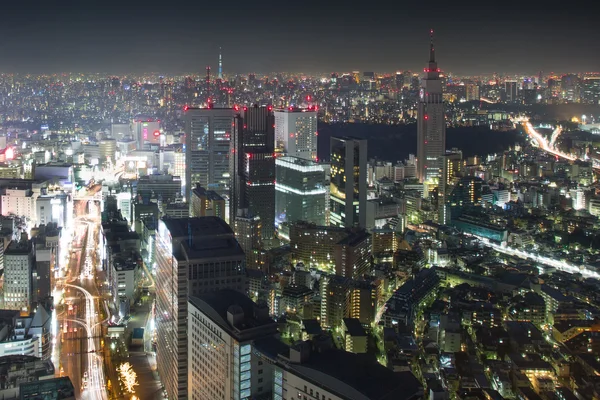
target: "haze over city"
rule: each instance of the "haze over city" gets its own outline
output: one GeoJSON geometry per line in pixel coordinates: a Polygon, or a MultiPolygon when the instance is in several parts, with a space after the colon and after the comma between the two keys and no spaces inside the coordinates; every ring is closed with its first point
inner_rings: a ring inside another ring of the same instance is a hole
{"type": "Polygon", "coordinates": [[[439,54],[444,60],[444,70],[463,75],[490,73],[532,73],[537,71],[580,72],[596,70],[600,62],[599,33],[592,14],[570,3],[568,7],[545,8],[533,3],[504,2],[500,5],[479,3],[457,5],[436,1],[406,4],[389,3],[353,5],[345,2],[259,3],[255,5],[235,0],[221,4],[192,2],[159,4],[138,1],[46,2],[36,0],[32,2],[12,2],[6,5],[5,20],[0,28],[0,71],[18,73],[95,72],[122,74],[129,73],[199,73],[207,65],[215,66],[219,47],[223,48],[226,73],[250,73],[289,72],[322,73],[335,71],[368,70],[392,72],[398,69],[422,69],[423,43],[430,28],[436,29],[439,54]]]}

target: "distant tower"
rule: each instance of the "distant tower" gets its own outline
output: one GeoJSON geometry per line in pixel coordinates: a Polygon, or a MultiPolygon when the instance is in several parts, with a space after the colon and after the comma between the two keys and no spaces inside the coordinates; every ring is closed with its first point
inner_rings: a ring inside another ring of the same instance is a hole
{"type": "Polygon", "coordinates": [[[223,79],[222,70],[222,52],[220,47],[219,52],[219,64],[218,69],[219,67],[218,74],[218,79],[221,80],[223,79]]]}
{"type": "Polygon", "coordinates": [[[210,95],[210,66],[207,66],[206,69],[206,85],[207,99],[207,103],[210,103],[211,96],[210,95]]]}
{"type": "Polygon", "coordinates": [[[439,179],[442,167],[442,157],[445,153],[446,137],[445,118],[442,89],[442,81],[440,78],[440,70],[435,59],[435,53],[433,39],[433,30],[430,30],[430,57],[428,66],[425,70],[425,76],[422,82],[418,107],[417,158],[418,156],[417,173],[420,182],[429,182],[436,183],[439,179]]]}

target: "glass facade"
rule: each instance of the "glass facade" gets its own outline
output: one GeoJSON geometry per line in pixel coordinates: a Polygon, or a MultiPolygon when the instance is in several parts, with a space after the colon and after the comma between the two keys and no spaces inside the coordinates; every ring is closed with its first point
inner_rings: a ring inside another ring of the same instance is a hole
{"type": "Polygon", "coordinates": [[[326,190],[324,186],[325,178],[325,172],[322,166],[312,161],[294,157],[278,157],[276,161],[276,183],[275,187],[276,193],[275,201],[276,205],[275,222],[278,226],[285,222],[307,221],[319,225],[326,225],[326,190]]]}
{"type": "Polygon", "coordinates": [[[331,137],[331,144],[330,202],[330,221],[331,225],[343,227],[364,226],[366,222],[366,186],[367,182],[366,171],[366,163],[367,151],[366,140],[342,137],[331,137]]]}
{"type": "Polygon", "coordinates": [[[215,190],[220,194],[226,194],[229,187],[229,150],[233,121],[233,109],[188,109],[186,113],[186,159],[187,165],[185,181],[188,195],[190,190],[194,188],[197,182],[207,189],[215,190]]]}

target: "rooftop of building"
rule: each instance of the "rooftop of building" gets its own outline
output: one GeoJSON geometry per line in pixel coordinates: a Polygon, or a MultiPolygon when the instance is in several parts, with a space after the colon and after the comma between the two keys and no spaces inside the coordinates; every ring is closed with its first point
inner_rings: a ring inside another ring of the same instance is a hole
{"type": "Polygon", "coordinates": [[[572,297],[564,295],[561,291],[551,286],[544,284],[541,287],[542,292],[555,300],[559,302],[564,302],[573,301],[572,297]]]}
{"type": "Polygon", "coordinates": [[[12,240],[7,248],[4,252],[5,255],[26,255],[32,252],[32,242],[29,240],[24,240],[18,241],[12,240]]]}
{"type": "Polygon", "coordinates": [[[356,231],[350,231],[348,235],[336,244],[351,246],[355,246],[363,242],[368,239],[371,235],[365,230],[360,230],[356,231]]]}
{"type": "Polygon", "coordinates": [[[556,322],[553,326],[553,330],[563,333],[572,328],[590,328],[596,326],[600,327],[600,322],[596,320],[567,320],[563,321],[556,322]]]}
{"type": "Polygon", "coordinates": [[[203,187],[199,186],[195,188],[194,188],[192,192],[199,197],[202,196],[206,196],[209,200],[216,201],[220,201],[218,200],[224,201],[224,199],[216,192],[212,190],[208,190],[203,187]]]}
{"type": "Polygon", "coordinates": [[[367,335],[365,330],[359,320],[355,318],[343,318],[343,322],[349,335],[355,337],[366,337],[367,335]]]}
{"type": "Polygon", "coordinates": [[[323,333],[323,331],[319,321],[316,319],[302,319],[302,324],[304,328],[304,332],[309,335],[319,335],[323,333]]]}
{"type": "Polygon", "coordinates": [[[175,202],[167,204],[166,209],[171,209],[173,210],[178,209],[176,210],[183,209],[189,209],[189,204],[184,202],[175,202]]]}
{"type": "Polygon", "coordinates": [[[289,107],[285,108],[278,108],[273,110],[274,112],[289,113],[301,113],[312,112],[316,113],[317,111],[318,110],[314,107],[310,108],[294,107],[289,107]]]}
{"type": "Polygon", "coordinates": [[[283,289],[282,293],[282,297],[289,297],[298,298],[313,294],[313,291],[307,287],[303,285],[288,285],[283,289]]]}
{"type": "Polygon", "coordinates": [[[233,232],[230,226],[221,218],[212,216],[208,216],[204,217],[182,218],[171,218],[162,220],[169,232],[173,238],[184,238],[189,236],[190,234],[195,237],[203,236],[208,237],[218,235],[233,235],[233,232]]]}
{"type": "Polygon", "coordinates": [[[307,359],[299,363],[288,362],[287,367],[295,373],[308,380],[320,386],[324,386],[331,391],[346,399],[394,400],[401,400],[417,398],[422,394],[422,387],[418,379],[410,372],[395,372],[383,366],[364,354],[356,354],[332,348],[327,350],[317,351],[311,351],[307,359]]]}
{"type": "Polygon", "coordinates": [[[215,258],[226,258],[237,257],[241,259],[246,255],[233,235],[226,235],[226,236],[215,234],[215,236],[208,235],[196,236],[192,236],[191,244],[189,240],[182,240],[179,248],[174,248],[174,254],[177,259],[181,261],[186,260],[193,260],[215,258]]]}
{"type": "Polygon", "coordinates": [[[525,302],[529,305],[534,306],[540,306],[544,307],[545,303],[542,297],[538,294],[534,292],[527,292],[523,297],[525,302]]]}
{"type": "Polygon", "coordinates": [[[539,330],[532,322],[526,321],[506,321],[505,323],[506,329],[508,333],[512,340],[516,341],[520,345],[534,341],[543,341],[543,335],[539,330]]]}
{"type": "MultiPolygon", "coordinates": [[[[225,289],[214,292],[206,293],[196,297],[190,297],[189,302],[209,318],[222,329],[239,340],[243,338],[247,339],[244,334],[248,333],[256,328],[272,328],[267,330],[275,334],[277,330],[277,326],[274,320],[268,316],[268,306],[256,304],[244,294],[230,289],[225,289]]],[[[260,336],[264,335],[262,330],[260,336]]]]}
{"type": "Polygon", "coordinates": [[[116,271],[129,271],[134,270],[139,267],[139,262],[141,258],[137,252],[132,252],[129,251],[125,252],[117,253],[113,259],[113,266],[116,271]]]}
{"type": "Polygon", "coordinates": [[[55,371],[53,364],[50,360],[42,360],[34,356],[22,355],[9,355],[0,357],[0,376],[4,376],[10,371],[21,369],[28,369],[28,375],[38,377],[42,376],[53,375],[55,371]]]}

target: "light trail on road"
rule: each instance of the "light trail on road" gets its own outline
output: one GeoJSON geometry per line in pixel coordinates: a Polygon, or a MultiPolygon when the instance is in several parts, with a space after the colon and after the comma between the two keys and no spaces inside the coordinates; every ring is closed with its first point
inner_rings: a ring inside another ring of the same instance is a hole
{"type": "Polygon", "coordinates": [[[592,269],[592,267],[584,265],[579,266],[573,265],[565,261],[559,260],[553,258],[542,256],[536,253],[528,252],[491,242],[486,238],[475,235],[469,235],[477,238],[487,246],[501,253],[525,259],[531,259],[543,265],[555,268],[558,270],[574,274],[578,273],[587,278],[591,278],[600,279],[600,274],[596,269],[592,269]]]}

